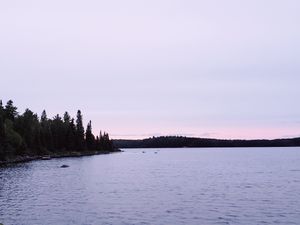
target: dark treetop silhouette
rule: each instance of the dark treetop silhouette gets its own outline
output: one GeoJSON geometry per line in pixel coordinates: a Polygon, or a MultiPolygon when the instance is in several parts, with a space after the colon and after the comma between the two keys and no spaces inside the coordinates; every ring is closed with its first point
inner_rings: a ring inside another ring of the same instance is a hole
{"type": "Polygon", "coordinates": [[[198,138],[178,136],[164,136],[160,137],[154,137],[146,139],[140,140],[114,140],[114,145],[119,148],[172,148],[193,147],[289,147],[300,146],[300,138],[283,139],[267,140],[222,140],[218,139],[198,138]]]}
{"type": "Polygon", "coordinates": [[[104,132],[95,137],[92,132],[92,124],[90,120],[85,131],[83,126],[81,110],[78,110],[75,122],[66,111],[62,119],[58,114],[52,119],[47,118],[46,111],[43,111],[40,117],[27,108],[24,113],[20,115],[17,111],[17,107],[13,106],[13,101],[9,100],[5,106],[2,105],[2,101],[0,99],[0,161],[5,161],[10,158],[18,156],[34,156],[52,154],[64,154],[67,152],[85,153],[93,151],[102,152],[111,152],[115,150],[112,142],[110,139],[108,134],[104,132]]]}

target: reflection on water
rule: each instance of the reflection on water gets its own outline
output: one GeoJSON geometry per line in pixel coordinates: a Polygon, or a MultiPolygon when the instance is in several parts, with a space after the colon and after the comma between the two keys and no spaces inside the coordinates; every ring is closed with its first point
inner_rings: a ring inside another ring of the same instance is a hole
{"type": "Polygon", "coordinates": [[[0,168],[0,223],[6,225],[59,224],[63,225],[74,224],[98,225],[103,224],[202,224],[206,225],[215,224],[300,224],[300,148],[273,148],[261,149],[254,149],[145,149],[126,150],[122,153],[79,158],[58,159],[47,161],[37,161],[24,164],[20,164],[5,168],[0,168]],[[65,163],[71,167],[63,169],[59,167],[65,163]]]}

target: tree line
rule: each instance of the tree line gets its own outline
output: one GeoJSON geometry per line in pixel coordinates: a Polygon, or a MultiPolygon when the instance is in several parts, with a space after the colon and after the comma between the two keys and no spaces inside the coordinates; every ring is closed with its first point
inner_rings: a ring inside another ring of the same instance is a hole
{"type": "Polygon", "coordinates": [[[9,100],[4,107],[0,99],[0,160],[5,160],[7,157],[21,155],[42,155],[52,153],[60,153],[70,151],[74,152],[97,151],[102,151],[109,152],[114,150],[113,142],[110,139],[108,134],[100,132],[99,136],[94,136],[92,132],[92,124],[90,120],[85,131],[83,124],[83,117],[80,110],[77,111],[76,120],[70,116],[68,112],[64,113],[63,118],[58,114],[52,119],[48,118],[45,109],[42,113],[40,117],[35,113],[28,109],[27,108],[23,114],[18,113],[17,109],[14,105],[12,100],[9,100]]]}
{"type": "Polygon", "coordinates": [[[119,148],[171,148],[194,147],[207,147],[205,148],[212,147],[289,147],[300,146],[300,138],[281,139],[267,140],[223,140],[219,139],[199,138],[179,136],[163,136],[159,137],[155,137],[139,140],[114,140],[115,146],[119,148]]]}

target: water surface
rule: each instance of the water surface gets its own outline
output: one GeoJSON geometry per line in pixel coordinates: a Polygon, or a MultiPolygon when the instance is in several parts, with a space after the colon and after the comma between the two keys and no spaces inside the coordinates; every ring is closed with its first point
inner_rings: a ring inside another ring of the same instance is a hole
{"type": "Polygon", "coordinates": [[[0,223],[7,225],[39,225],[54,224],[58,225],[141,224],[157,225],[196,224],[208,225],[213,224],[256,224],[300,224],[300,148],[252,148],[220,149],[189,149],[129,149],[122,153],[89,157],[57,159],[46,161],[36,161],[0,169],[0,223]],[[63,164],[69,164],[69,168],[59,168],[63,164]]]}

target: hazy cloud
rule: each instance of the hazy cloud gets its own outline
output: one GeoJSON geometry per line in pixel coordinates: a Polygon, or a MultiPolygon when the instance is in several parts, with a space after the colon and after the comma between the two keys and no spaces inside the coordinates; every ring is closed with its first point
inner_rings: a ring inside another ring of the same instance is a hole
{"type": "Polygon", "coordinates": [[[1,81],[0,96],[3,100],[14,99],[21,111],[28,107],[37,112],[47,109],[49,116],[67,110],[74,116],[78,107],[84,112],[84,118],[93,120],[93,127],[96,133],[102,128],[113,134],[133,135],[129,134],[192,134],[196,136],[239,137],[251,138],[256,137],[280,137],[285,134],[296,135],[300,133],[299,123],[300,113],[299,97],[300,69],[300,56],[299,1],[265,0],[228,1],[210,0],[198,1],[194,0],[112,1],[91,0],[83,1],[60,0],[46,1],[30,0],[26,1],[17,0],[0,2],[0,71],[1,81]]]}

